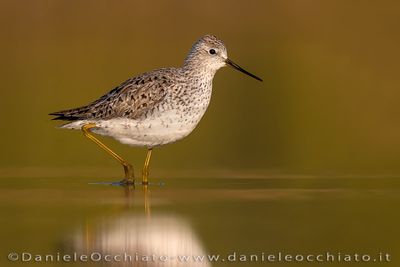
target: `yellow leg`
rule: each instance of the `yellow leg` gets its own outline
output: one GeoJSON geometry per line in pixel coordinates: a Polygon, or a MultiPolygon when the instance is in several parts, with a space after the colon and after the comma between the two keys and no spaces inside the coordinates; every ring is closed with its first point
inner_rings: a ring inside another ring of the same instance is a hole
{"type": "Polygon", "coordinates": [[[121,164],[123,165],[125,176],[124,182],[130,184],[134,183],[134,177],[133,166],[109,148],[94,136],[93,135],[90,130],[91,128],[95,128],[96,126],[95,124],[91,123],[90,123],[83,126],[82,127],[83,134],[88,138],[95,143],[113,157],[121,164]]]}
{"type": "Polygon", "coordinates": [[[152,153],[152,148],[149,148],[147,152],[146,158],[145,161],[142,172],[142,183],[143,185],[147,185],[148,183],[149,169],[150,161],[152,153]]]}

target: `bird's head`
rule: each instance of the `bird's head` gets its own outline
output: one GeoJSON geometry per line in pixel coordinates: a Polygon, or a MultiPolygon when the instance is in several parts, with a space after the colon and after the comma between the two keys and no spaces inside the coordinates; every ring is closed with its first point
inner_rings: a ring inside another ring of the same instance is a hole
{"type": "Polygon", "coordinates": [[[216,37],[212,35],[205,35],[198,40],[193,46],[190,51],[185,61],[185,65],[189,65],[193,68],[205,68],[211,71],[215,72],[222,67],[226,66],[230,66],[260,81],[263,81],[260,78],[248,72],[232,61],[228,58],[227,54],[227,50],[223,42],[216,37]]]}

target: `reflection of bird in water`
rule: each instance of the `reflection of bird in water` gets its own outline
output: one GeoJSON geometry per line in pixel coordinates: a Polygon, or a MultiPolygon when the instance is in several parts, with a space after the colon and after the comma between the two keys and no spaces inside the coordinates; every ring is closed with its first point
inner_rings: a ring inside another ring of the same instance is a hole
{"type": "Polygon", "coordinates": [[[80,231],[74,235],[73,246],[73,250],[78,253],[89,254],[92,252],[98,252],[104,255],[118,256],[121,261],[111,261],[109,266],[211,266],[207,259],[205,251],[196,235],[191,227],[184,219],[169,215],[162,215],[152,216],[150,220],[147,216],[137,216],[130,214],[125,214],[117,218],[103,221],[90,231],[89,235],[80,231]],[[192,257],[204,257],[203,261],[197,261],[192,257]]]}
{"type": "Polygon", "coordinates": [[[158,266],[162,267],[171,266],[211,266],[210,262],[207,260],[206,253],[200,241],[193,230],[190,224],[184,219],[174,215],[149,215],[150,210],[147,192],[147,188],[144,188],[145,205],[145,214],[138,214],[130,212],[126,212],[121,215],[102,220],[93,225],[89,224],[84,228],[78,231],[73,235],[72,243],[68,247],[79,254],[89,255],[93,252],[98,252],[102,255],[121,255],[121,261],[113,261],[104,263],[109,266],[158,266]],[[203,261],[195,260],[193,257],[204,256],[203,261]]]}
{"type": "Polygon", "coordinates": [[[260,81],[261,79],[241,68],[227,57],[227,50],[222,41],[211,35],[206,35],[195,43],[187,56],[183,66],[179,68],[165,68],[142,74],[128,80],[97,100],[88,105],[78,108],[51,113],[50,115],[56,115],[55,120],[70,121],[61,127],[68,129],[81,129],[86,137],[93,141],[122,164],[125,172],[124,184],[132,184],[134,180],[133,168],[130,164],[93,136],[92,132],[102,135],[113,137],[122,143],[134,146],[142,146],[147,147],[148,151],[142,173],[142,184],[148,184],[149,165],[152,151],[154,147],[171,143],[184,138],[193,131],[206,111],[210,101],[212,90],[212,81],[217,70],[228,65],[260,81]]]}

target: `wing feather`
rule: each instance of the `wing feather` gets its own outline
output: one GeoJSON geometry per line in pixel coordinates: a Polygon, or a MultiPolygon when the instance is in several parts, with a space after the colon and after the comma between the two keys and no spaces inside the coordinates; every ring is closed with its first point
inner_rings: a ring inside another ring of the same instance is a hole
{"type": "Polygon", "coordinates": [[[53,120],[60,120],[71,121],[93,119],[108,119],[116,117],[122,117],[134,119],[138,118],[161,102],[167,94],[169,87],[173,84],[172,75],[166,75],[167,69],[162,69],[150,73],[146,73],[126,81],[103,96],[88,105],[78,108],[60,111],[48,114],[56,116],[53,120]]]}

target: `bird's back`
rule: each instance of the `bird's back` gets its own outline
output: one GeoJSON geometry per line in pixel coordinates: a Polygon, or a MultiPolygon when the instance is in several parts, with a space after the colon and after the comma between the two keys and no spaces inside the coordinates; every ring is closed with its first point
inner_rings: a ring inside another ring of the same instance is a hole
{"type": "Polygon", "coordinates": [[[165,68],[145,73],[127,80],[120,85],[98,99],[88,105],[77,108],[59,111],[49,114],[56,116],[54,120],[74,121],[81,120],[102,120],[120,117],[134,119],[138,119],[148,111],[152,109],[164,99],[167,94],[169,89],[179,80],[178,70],[174,68],[165,68]]]}

